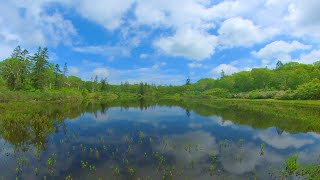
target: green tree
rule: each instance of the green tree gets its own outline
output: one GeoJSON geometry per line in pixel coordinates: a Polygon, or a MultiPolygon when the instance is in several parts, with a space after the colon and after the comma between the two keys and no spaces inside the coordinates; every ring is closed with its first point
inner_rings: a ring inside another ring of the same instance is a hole
{"type": "Polygon", "coordinates": [[[66,76],[67,76],[68,72],[67,62],[66,64],[65,62],[63,69],[63,75],[66,76]]]}
{"type": "Polygon", "coordinates": [[[61,75],[62,71],[60,69],[59,64],[56,64],[55,67],[54,71],[55,75],[55,79],[54,84],[56,89],[60,88],[61,86],[61,75]]]}
{"type": "Polygon", "coordinates": [[[107,90],[107,78],[102,78],[100,82],[101,84],[100,92],[101,90],[102,92],[107,90]]]}
{"type": "Polygon", "coordinates": [[[1,75],[6,82],[7,85],[9,89],[14,90],[18,90],[24,88],[27,76],[27,72],[28,73],[26,61],[23,60],[18,58],[10,58],[3,61],[0,66],[0,71],[1,75]]]}
{"type": "Polygon", "coordinates": [[[280,61],[277,61],[276,66],[276,68],[280,68],[282,65],[283,67],[283,65],[282,61],[278,60],[280,61]]]}
{"type": "Polygon", "coordinates": [[[191,81],[189,77],[188,77],[186,81],[186,85],[190,85],[191,83],[191,81]]]}
{"type": "Polygon", "coordinates": [[[32,80],[33,86],[37,89],[42,89],[46,86],[47,82],[46,72],[47,70],[49,65],[48,61],[49,55],[48,57],[48,52],[47,48],[43,48],[39,47],[38,50],[39,51],[32,56],[30,58],[33,63],[32,74],[32,80]]]}
{"type": "Polygon", "coordinates": [[[139,94],[142,96],[144,96],[145,92],[145,88],[143,82],[141,82],[139,88],[139,94]]]}
{"type": "Polygon", "coordinates": [[[266,68],[255,68],[251,70],[251,75],[253,79],[253,87],[256,89],[265,89],[269,87],[272,80],[272,75],[271,71],[266,68]]]}

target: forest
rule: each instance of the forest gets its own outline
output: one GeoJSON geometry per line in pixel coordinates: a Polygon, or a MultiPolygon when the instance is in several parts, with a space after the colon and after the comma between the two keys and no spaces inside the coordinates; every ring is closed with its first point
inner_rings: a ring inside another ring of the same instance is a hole
{"type": "Polygon", "coordinates": [[[275,69],[261,68],[255,68],[250,71],[243,71],[229,75],[225,75],[224,71],[221,72],[221,77],[217,79],[209,78],[204,78],[192,84],[191,79],[187,78],[185,84],[180,86],[174,85],[162,85],[148,84],[144,82],[137,84],[131,84],[125,81],[119,85],[115,85],[109,84],[107,78],[93,77],[89,81],[85,81],[76,76],[68,75],[68,67],[66,62],[62,68],[59,64],[54,64],[49,62],[48,49],[39,47],[35,54],[29,54],[28,50],[22,48],[18,45],[13,51],[11,57],[0,62],[0,102],[35,100],[54,100],[77,99],[125,99],[148,98],[172,98],[176,99],[192,97],[207,98],[230,98],[253,99],[274,99],[291,100],[295,99],[304,100],[315,100],[320,99],[320,60],[312,64],[303,64],[296,62],[283,63],[279,60],[275,69]]]}

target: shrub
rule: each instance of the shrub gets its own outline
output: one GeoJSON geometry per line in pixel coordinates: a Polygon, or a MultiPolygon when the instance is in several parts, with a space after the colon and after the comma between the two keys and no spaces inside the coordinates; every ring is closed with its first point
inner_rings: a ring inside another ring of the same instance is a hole
{"type": "Polygon", "coordinates": [[[294,91],[290,90],[285,90],[287,91],[277,91],[274,97],[274,99],[285,100],[291,100],[295,99],[295,95],[296,96],[294,91]]]}
{"type": "Polygon", "coordinates": [[[208,95],[214,97],[227,98],[231,97],[231,96],[230,92],[226,89],[220,88],[212,88],[214,89],[210,89],[203,92],[203,95],[208,95]]]}
{"type": "Polygon", "coordinates": [[[296,98],[301,99],[320,99],[320,81],[319,79],[315,79],[310,82],[303,84],[299,86],[298,87],[296,91],[296,98]]]}
{"type": "Polygon", "coordinates": [[[277,91],[273,91],[259,90],[256,90],[249,92],[248,97],[251,99],[269,99],[274,98],[277,93],[277,91]]]}

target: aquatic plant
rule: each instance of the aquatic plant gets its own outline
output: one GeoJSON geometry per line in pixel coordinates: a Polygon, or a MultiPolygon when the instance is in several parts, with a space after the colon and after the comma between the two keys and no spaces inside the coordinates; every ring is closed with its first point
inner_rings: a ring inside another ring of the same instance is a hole
{"type": "Polygon", "coordinates": [[[38,168],[34,168],[34,172],[37,177],[39,174],[39,169],[38,168]]]}
{"type": "Polygon", "coordinates": [[[72,175],[67,175],[69,176],[66,176],[65,180],[71,180],[74,179],[70,176],[72,175]]]}
{"type": "Polygon", "coordinates": [[[48,171],[51,173],[55,172],[54,171],[54,166],[56,162],[56,154],[54,153],[48,158],[47,163],[48,171]]]}
{"type": "Polygon", "coordinates": [[[209,170],[210,174],[210,176],[213,176],[214,172],[215,172],[215,168],[214,164],[210,164],[209,170]]]}
{"type": "Polygon", "coordinates": [[[264,155],[265,144],[263,142],[260,146],[260,154],[261,156],[264,155]]]}
{"type": "Polygon", "coordinates": [[[120,169],[117,167],[113,167],[112,169],[112,173],[115,178],[118,179],[119,179],[120,175],[120,169]]]}
{"type": "Polygon", "coordinates": [[[139,143],[142,144],[144,137],[145,139],[145,133],[144,135],[143,131],[139,131],[139,143]]]}
{"type": "Polygon", "coordinates": [[[130,179],[133,180],[134,179],[136,172],[136,170],[134,168],[130,167],[128,168],[130,179]]]}
{"type": "Polygon", "coordinates": [[[83,169],[87,168],[88,164],[89,163],[81,160],[81,165],[82,169],[83,169]]]}
{"type": "Polygon", "coordinates": [[[174,166],[170,167],[171,166],[164,168],[162,174],[162,179],[165,180],[172,180],[174,177],[175,172],[175,168],[174,166]]]}

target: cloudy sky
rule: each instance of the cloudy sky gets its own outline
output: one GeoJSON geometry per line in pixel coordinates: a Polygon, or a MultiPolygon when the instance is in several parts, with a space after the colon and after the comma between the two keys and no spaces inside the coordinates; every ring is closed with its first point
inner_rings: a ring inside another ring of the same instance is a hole
{"type": "Polygon", "coordinates": [[[204,77],[218,77],[222,69],[228,74],[257,67],[266,67],[273,68],[278,59],[284,62],[295,61],[310,64],[320,59],[320,0],[227,0],[223,1],[215,0],[75,0],[0,0],[0,60],[4,59],[10,55],[14,47],[19,45],[33,52],[40,46],[48,46],[50,53],[50,62],[62,65],[67,62],[69,66],[70,75],[76,75],[84,79],[89,79],[94,76],[108,77],[110,83],[131,82],[145,82],[161,84],[182,84],[189,75],[193,82],[204,77]]]}

